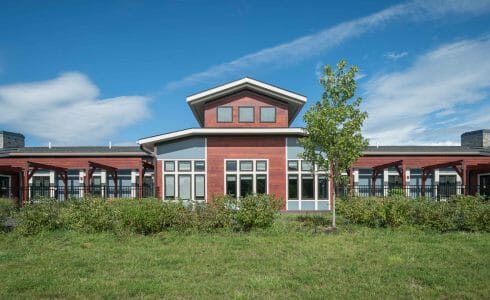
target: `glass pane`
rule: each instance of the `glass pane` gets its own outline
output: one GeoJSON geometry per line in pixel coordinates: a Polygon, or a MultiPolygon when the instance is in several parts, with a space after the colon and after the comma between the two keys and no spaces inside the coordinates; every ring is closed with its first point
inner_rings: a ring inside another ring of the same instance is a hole
{"type": "Polygon", "coordinates": [[[256,193],[259,194],[266,194],[267,176],[265,175],[257,175],[256,180],[256,193]]]}
{"type": "Polygon", "coordinates": [[[227,175],[226,178],[226,194],[231,196],[236,197],[237,185],[236,175],[227,175]]]}
{"type": "Polygon", "coordinates": [[[174,199],[175,195],[175,179],[174,175],[165,175],[165,199],[174,199]]]}
{"type": "Polygon", "coordinates": [[[328,210],[329,208],[329,201],[318,201],[318,210],[328,210]]]}
{"type": "Polygon", "coordinates": [[[314,183],[313,176],[307,175],[303,175],[302,178],[302,199],[314,199],[314,183]]]}
{"type": "Polygon", "coordinates": [[[298,199],[298,176],[296,175],[289,175],[288,178],[288,199],[298,199]]]}
{"type": "Polygon", "coordinates": [[[294,211],[300,210],[299,209],[299,201],[288,201],[287,203],[288,205],[287,210],[294,211]]]}
{"type": "Polygon", "coordinates": [[[217,110],[217,121],[220,122],[232,122],[233,107],[218,107],[217,110]]]}
{"type": "Polygon", "coordinates": [[[240,161],[240,171],[253,171],[253,161],[240,161]]]}
{"type": "Polygon", "coordinates": [[[205,171],[205,162],[203,161],[195,161],[195,165],[194,168],[195,172],[201,172],[205,171]]]}
{"type": "Polygon", "coordinates": [[[164,170],[168,172],[173,172],[175,169],[175,165],[174,161],[165,161],[164,165],[164,167],[165,165],[164,170]]]}
{"type": "Polygon", "coordinates": [[[189,175],[179,175],[179,198],[184,200],[188,200],[191,199],[191,176],[189,175]]]}
{"type": "Polygon", "coordinates": [[[252,107],[239,107],[239,122],[254,122],[254,108],[252,107]]]}
{"type": "Polygon", "coordinates": [[[296,160],[289,160],[288,163],[288,170],[291,171],[298,171],[298,161],[296,160]]]}
{"type": "Polygon", "coordinates": [[[261,107],[260,112],[260,118],[261,122],[275,122],[275,107],[261,107]]]}
{"type": "Polygon", "coordinates": [[[237,162],[233,160],[234,161],[226,161],[226,171],[236,171],[237,169],[237,162]]]}
{"type": "Polygon", "coordinates": [[[248,195],[253,193],[253,176],[251,175],[244,175],[240,176],[240,197],[244,197],[248,195]]]}
{"type": "Polygon", "coordinates": [[[328,199],[328,185],[327,176],[325,175],[319,175],[318,178],[318,199],[328,199]]]}
{"type": "Polygon", "coordinates": [[[195,199],[197,200],[201,200],[205,198],[205,175],[195,175],[195,199]]]}
{"type": "Polygon", "coordinates": [[[256,171],[266,171],[267,169],[267,161],[263,160],[259,161],[257,161],[256,164],[256,171]]]}
{"type": "Polygon", "coordinates": [[[178,163],[178,167],[179,171],[191,171],[191,162],[189,161],[179,161],[178,163]]]}
{"type": "Polygon", "coordinates": [[[301,166],[301,170],[304,171],[310,171],[312,170],[312,166],[311,162],[307,161],[302,161],[301,166]]]}
{"type": "Polygon", "coordinates": [[[308,211],[316,210],[315,209],[315,201],[302,201],[301,204],[301,210],[308,211]]]}

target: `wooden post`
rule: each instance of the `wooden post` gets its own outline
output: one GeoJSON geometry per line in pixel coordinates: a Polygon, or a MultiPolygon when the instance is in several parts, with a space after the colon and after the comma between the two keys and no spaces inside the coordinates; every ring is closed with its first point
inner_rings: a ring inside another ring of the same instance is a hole
{"type": "Polygon", "coordinates": [[[465,161],[463,161],[462,164],[462,181],[463,195],[467,195],[469,189],[467,181],[467,169],[465,161]]]}
{"type": "Polygon", "coordinates": [[[421,188],[421,196],[424,197],[425,195],[425,188],[426,180],[427,176],[424,170],[422,170],[421,185],[422,185],[421,188]]]}
{"type": "Polygon", "coordinates": [[[23,206],[27,203],[29,190],[29,172],[27,167],[23,172],[22,181],[22,201],[21,205],[23,206]]]}
{"type": "Polygon", "coordinates": [[[406,182],[406,168],[405,164],[402,164],[401,174],[402,180],[402,190],[404,191],[405,195],[407,195],[406,182]]]}
{"type": "Polygon", "coordinates": [[[143,198],[143,191],[144,175],[145,173],[144,168],[140,167],[139,170],[139,174],[138,191],[138,196],[139,198],[143,198]]]}
{"type": "Polygon", "coordinates": [[[373,170],[372,177],[372,196],[375,196],[376,194],[376,186],[377,174],[377,170],[373,170]]]}
{"type": "Polygon", "coordinates": [[[117,198],[118,196],[118,177],[117,172],[115,169],[112,173],[112,175],[114,183],[114,197],[117,198]]]}

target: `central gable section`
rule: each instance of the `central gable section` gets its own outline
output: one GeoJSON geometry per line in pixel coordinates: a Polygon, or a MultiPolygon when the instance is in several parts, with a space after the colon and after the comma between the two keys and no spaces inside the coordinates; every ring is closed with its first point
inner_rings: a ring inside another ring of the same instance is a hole
{"type": "Polygon", "coordinates": [[[231,95],[209,102],[204,105],[204,127],[211,128],[257,128],[288,127],[288,107],[287,103],[273,99],[248,90],[244,90],[235,94],[231,95]]]}
{"type": "Polygon", "coordinates": [[[187,102],[201,127],[214,128],[287,128],[292,123],[307,100],[305,96],[250,78],[247,77],[207,90],[198,93],[187,97],[187,102]]]}

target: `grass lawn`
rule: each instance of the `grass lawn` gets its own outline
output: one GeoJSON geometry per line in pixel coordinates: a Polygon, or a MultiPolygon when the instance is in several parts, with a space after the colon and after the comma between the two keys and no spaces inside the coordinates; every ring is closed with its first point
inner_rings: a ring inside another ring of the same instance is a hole
{"type": "Polygon", "coordinates": [[[292,217],[283,217],[271,230],[249,233],[185,234],[168,232],[152,236],[97,234],[86,234],[75,232],[54,232],[28,237],[0,233],[0,298],[114,298],[118,297],[181,298],[286,298],[472,298],[490,298],[490,233],[456,233],[442,234],[412,229],[371,229],[354,226],[342,226],[335,234],[314,234],[309,230],[294,230],[286,225],[292,217]]]}

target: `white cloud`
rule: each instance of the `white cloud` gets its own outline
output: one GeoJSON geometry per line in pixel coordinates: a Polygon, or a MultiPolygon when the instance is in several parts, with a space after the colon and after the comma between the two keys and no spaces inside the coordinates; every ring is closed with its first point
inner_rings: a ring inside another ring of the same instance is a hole
{"type": "Polygon", "coordinates": [[[385,54],[385,57],[394,61],[395,61],[408,55],[408,52],[402,52],[398,53],[394,52],[389,52],[385,54]]]}
{"type": "Polygon", "coordinates": [[[232,61],[213,66],[202,72],[194,73],[179,80],[168,83],[164,86],[162,93],[170,91],[197,83],[201,83],[224,76],[234,76],[245,73],[252,68],[290,65],[319,54],[347,40],[358,36],[364,33],[387,24],[393,21],[403,18],[414,21],[440,18],[448,15],[475,14],[481,14],[490,11],[490,0],[418,0],[393,6],[365,17],[342,23],[325,29],[314,34],[304,36],[288,42],[243,56],[232,61]]]}
{"type": "Polygon", "coordinates": [[[122,128],[141,120],[150,114],[147,107],[148,98],[140,96],[126,96],[104,99],[97,99],[99,92],[98,88],[84,75],[76,72],[62,74],[55,79],[39,82],[24,83],[0,86],[0,102],[1,112],[0,125],[6,125],[22,133],[30,134],[46,141],[51,141],[58,145],[98,143],[105,140],[122,128]]]}
{"type": "Polygon", "coordinates": [[[487,56],[490,51],[490,37],[486,36],[480,39],[466,40],[442,46],[419,57],[412,66],[402,71],[389,73],[375,77],[362,86],[365,91],[365,101],[364,108],[369,112],[369,118],[365,125],[365,132],[367,136],[382,144],[426,144],[430,141],[440,142],[441,136],[450,137],[452,142],[456,143],[463,131],[487,127],[490,123],[490,101],[488,101],[490,84],[490,61],[487,56]]]}

